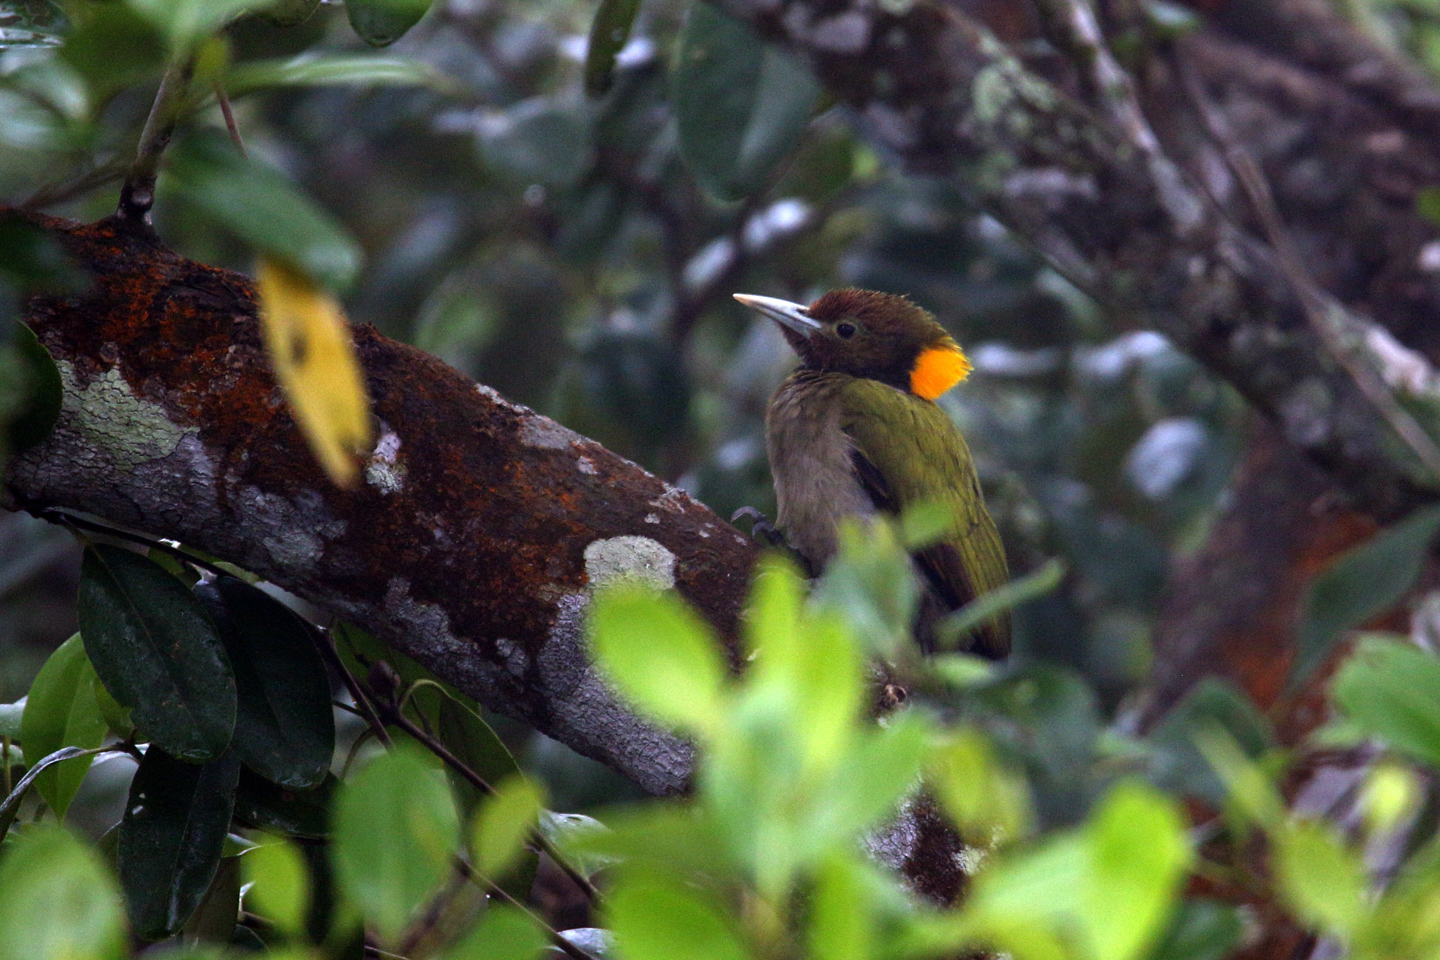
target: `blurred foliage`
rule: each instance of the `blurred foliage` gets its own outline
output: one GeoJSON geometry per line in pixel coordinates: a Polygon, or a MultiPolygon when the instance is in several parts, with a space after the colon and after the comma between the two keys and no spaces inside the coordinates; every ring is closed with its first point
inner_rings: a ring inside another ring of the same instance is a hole
{"type": "MultiPolygon", "coordinates": [[[[976,373],[942,402],[968,436],[1016,575],[1016,657],[1003,669],[955,654],[920,660],[907,633],[915,598],[904,548],[924,522],[854,531],[808,602],[785,567],[771,564],[756,584],[750,673],[733,681],[707,629],[678,601],[623,587],[600,598],[593,624],[598,659],[638,707],[701,744],[694,802],[603,809],[602,821],[551,812],[636,799],[619,777],[473,702],[353,628],[323,636],[262,586],[160,543],[144,554],[99,541],[80,560],[59,535],[9,516],[0,531],[0,957],[123,957],[121,901],[133,935],[208,957],[224,946],[339,959],[382,948],[416,956],[529,958],[548,936],[509,897],[560,917],[540,894],[557,862],[608,887],[599,911],[583,902],[564,939],[597,957],[924,957],[989,946],[1022,958],[1195,960],[1226,955],[1244,935],[1245,915],[1230,905],[1181,895],[1185,876],[1230,877],[1278,896],[1295,920],[1365,957],[1440,957],[1435,839],[1418,833],[1385,892],[1369,891],[1361,851],[1422,819],[1419,794],[1440,761],[1432,654],[1369,636],[1335,676],[1336,723],[1289,753],[1241,693],[1204,683],[1146,739],[1130,733],[1126,699],[1147,672],[1159,601],[1172,562],[1204,541],[1235,463],[1247,415],[1237,396],[1154,333],[1120,328],[943,180],[898,171],[795,61],[708,6],[684,0],[347,0],[0,0],[0,202],[90,221],[110,214],[168,64],[193,65],[174,147],[162,157],[154,222],[164,241],[192,258],[253,273],[261,256],[342,296],[349,318],[410,342],[678,483],[725,515],[744,504],[774,512],[761,431],[765,402],[792,362],[777,331],[730,300],[737,290],[804,300],[842,284],[905,292],[936,313],[971,354],[976,373]],[[878,850],[921,779],[966,841],[971,897],[957,910],[918,905],[859,845],[878,850]],[[1276,783],[1306,752],[1364,741],[1389,747],[1363,790],[1363,825],[1349,832],[1285,812],[1276,783]],[[872,661],[914,691],[914,703],[879,726],[864,719],[872,661]],[[1222,811],[1196,846],[1185,825],[1196,805],[1222,811]],[[54,603],[80,583],[82,635],[54,603]],[[225,135],[229,105],[244,153],[225,135]]],[[[21,217],[0,218],[0,457],[42,440],[56,419],[64,373],[17,320],[22,296],[82,289],[61,250],[21,217]]],[[[1431,513],[1341,562],[1310,594],[1303,631],[1316,661],[1414,576],[1435,529],[1431,513]]],[[[1355,0],[1351,10],[1376,36],[1440,66],[1440,19],[1429,1],[1355,0]]]]}

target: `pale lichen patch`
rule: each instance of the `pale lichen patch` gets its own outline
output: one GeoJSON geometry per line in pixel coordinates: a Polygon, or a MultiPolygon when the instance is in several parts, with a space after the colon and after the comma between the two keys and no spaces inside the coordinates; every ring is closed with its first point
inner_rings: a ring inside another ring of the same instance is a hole
{"type": "Polygon", "coordinates": [[[528,408],[509,400],[492,388],[486,385],[476,383],[476,392],[494,403],[513,412],[525,414],[533,413],[528,408]]]}
{"type": "Polygon", "coordinates": [[[675,584],[675,554],[651,538],[636,536],[621,536],[591,542],[584,550],[586,574],[591,587],[598,587],[624,580],[634,580],[662,589],[672,588],[675,584]]]}
{"type": "Polygon", "coordinates": [[[402,489],[407,470],[406,466],[399,458],[401,443],[399,436],[386,425],[382,425],[382,432],[374,450],[367,461],[365,474],[367,483],[385,494],[397,493],[402,489]]]}
{"type": "Polygon", "coordinates": [[[519,437],[522,443],[533,448],[550,449],[567,449],[574,443],[585,440],[582,436],[554,421],[542,416],[533,414],[521,424],[519,437]]]}
{"type": "Polygon", "coordinates": [[[683,513],[685,505],[689,499],[686,493],[679,488],[667,483],[661,496],[653,500],[649,501],[648,505],[674,513],[683,513]]]}
{"type": "Polygon", "coordinates": [[[118,369],[110,369],[80,389],[73,364],[62,359],[57,362],[64,392],[63,413],[72,423],[86,445],[98,451],[117,469],[127,473],[144,464],[171,456],[186,435],[198,433],[194,428],[182,428],[170,420],[162,406],[137,396],[118,369]]]}
{"type": "Polygon", "coordinates": [[[577,467],[580,472],[587,475],[595,475],[598,471],[590,457],[582,456],[578,458],[577,467]]]}

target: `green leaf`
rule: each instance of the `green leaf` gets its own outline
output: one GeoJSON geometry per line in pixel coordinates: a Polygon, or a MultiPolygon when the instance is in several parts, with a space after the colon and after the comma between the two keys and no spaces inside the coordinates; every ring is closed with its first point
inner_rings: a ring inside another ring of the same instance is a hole
{"type": "Polygon", "coordinates": [[[1149,960],[1224,960],[1240,942],[1246,930],[1238,907],[1211,900],[1187,900],[1180,905],[1166,935],[1151,956],[1149,960]]]}
{"type": "MultiPolygon", "coordinates": [[[[496,784],[513,775],[519,775],[520,770],[509,750],[490,726],[473,709],[441,685],[435,713],[438,717],[439,739],[458,760],[487,783],[496,784]]],[[[447,766],[446,772],[460,799],[462,813],[468,818],[483,798],[480,790],[458,773],[447,766]]]]}
{"type": "Polygon", "coordinates": [[[209,37],[241,12],[264,7],[267,0],[128,0],[129,5],[147,19],[164,34],[173,50],[183,52],[209,37]]]}
{"type": "Polygon", "coordinates": [[[805,132],[820,89],[806,67],[788,53],[760,41],[748,27],[709,3],[692,4],[680,39],[672,97],[677,121],[681,154],[702,188],[721,200],[737,201],[762,191],[805,132]]]}
{"type": "Polygon", "coordinates": [[[1145,955],[1165,928],[1181,892],[1182,881],[1193,856],[1186,833],[1187,821],[1175,802],[1146,784],[1133,781],[1122,783],[1111,792],[1086,828],[1091,873],[1083,890],[1095,960],[1134,960],[1145,955]]]}
{"type": "Polygon", "coordinates": [[[531,960],[545,948],[549,940],[531,919],[517,909],[505,906],[491,906],[475,929],[458,944],[444,954],[445,960],[531,960]]]}
{"type": "Polygon", "coordinates": [[[478,129],[481,152],[488,165],[517,184],[524,185],[535,184],[560,189],[574,186],[586,172],[591,162],[591,123],[582,106],[549,96],[538,96],[517,103],[505,109],[485,113],[478,129]]]}
{"type": "Polygon", "coordinates": [[[322,839],[329,836],[328,812],[330,800],[339,781],[331,774],[319,785],[305,792],[286,789],[246,769],[242,769],[235,807],[235,817],[244,823],[261,829],[309,839],[322,839]]]}
{"type": "Polygon", "coordinates": [[[477,812],[472,841],[475,864],[480,873],[493,881],[504,877],[520,860],[527,839],[535,829],[544,802],[541,791],[525,777],[517,775],[506,780],[496,788],[496,792],[483,803],[477,812]]]}
{"type": "Polygon", "coordinates": [[[451,85],[427,63],[405,58],[367,54],[338,54],[308,55],[293,59],[254,61],[234,66],[225,77],[225,90],[232,99],[256,91],[281,87],[298,87],[352,85],[423,86],[449,90],[451,85]]]}
{"type": "Polygon", "coordinates": [[[241,857],[245,882],[250,885],[246,897],[247,908],[263,917],[288,936],[294,938],[303,937],[311,900],[311,890],[309,873],[304,857],[294,843],[283,841],[266,843],[249,850],[241,857]]]}
{"type": "Polygon", "coordinates": [[[1275,745],[1275,737],[1268,723],[1251,701],[1228,682],[1208,676],[1197,683],[1179,704],[1170,710],[1148,738],[1155,750],[1152,761],[1152,777],[1162,787],[1196,796],[1217,805],[1224,800],[1224,786],[1196,747],[1193,737],[1195,731],[1206,727],[1223,729],[1248,757],[1257,757],[1275,745]]]}
{"type": "Polygon", "coordinates": [[[928,763],[928,780],[938,799],[960,829],[962,837],[980,846],[1013,840],[1024,834],[1030,820],[1029,795],[1024,777],[1006,769],[999,763],[987,738],[977,728],[959,727],[943,742],[934,745],[928,763]]]}
{"type": "Polygon", "coordinates": [[[431,6],[431,0],[346,0],[346,10],[349,21],[356,34],[371,46],[382,47],[395,42],[420,20],[431,6]]]}
{"type": "Polygon", "coordinates": [[[353,283],[361,263],[361,250],[338,220],[319,206],[282,173],[260,162],[242,157],[221,131],[204,130],[187,137],[167,153],[167,184],[219,224],[258,250],[285,263],[334,290],[342,291],[353,283]]]}
{"type": "Polygon", "coordinates": [[[118,92],[139,84],[156,80],[164,73],[168,57],[165,38],[149,20],[124,3],[86,4],[86,19],[67,37],[59,56],[83,78],[97,109],[118,92]]]}
{"type": "Polygon", "coordinates": [[[122,739],[128,739],[135,730],[131,710],[118,703],[96,675],[92,684],[95,699],[99,710],[113,734],[122,739]]]}
{"type": "Polygon", "coordinates": [[[0,738],[8,738],[15,740],[19,739],[23,714],[27,699],[22,697],[18,702],[4,704],[0,704],[0,738]]]}
{"type": "Polygon", "coordinates": [[[238,855],[229,854],[229,844],[203,897],[182,928],[181,941],[189,943],[229,944],[235,934],[241,905],[241,881],[238,855]]]}
{"type": "Polygon", "coordinates": [[[167,753],[190,762],[205,762],[219,756],[230,743],[236,715],[235,683],[218,633],[198,600],[181,583],[154,562],[131,551],[100,543],[84,550],[78,604],[78,617],[86,651],[105,688],[123,705],[132,708],[135,723],[167,753]]]}
{"type": "MultiPolygon", "coordinates": [[[[79,634],[74,634],[53,652],[32,683],[21,724],[21,742],[32,757],[41,757],[52,754],[66,745],[87,749],[101,746],[108,728],[94,696],[95,673],[88,660],[79,634]]],[[[46,769],[35,781],[36,789],[62,820],[91,763],[90,758],[46,769]]]]}
{"type": "Polygon", "coordinates": [[[278,27],[291,27],[299,25],[309,19],[320,5],[321,0],[270,0],[272,1],[257,13],[264,20],[278,27]]]}
{"type": "Polygon", "coordinates": [[[1284,817],[1284,805],[1273,779],[1247,755],[1229,734],[1217,726],[1206,724],[1192,734],[1196,746],[1224,784],[1229,799],[1236,809],[1251,821],[1268,828],[1278,824],[1284,817]]]}
{"type": "Polygon", "coordinates": [[[849,858],[835,857],[825,862],[816,870],[806,934],[809,945],[809,956],[831,960],[869,960],[874,955],[875,920],[870,899],[860,877],[861,868],[849,858]]]}
{"type": "Polygon", "coordinates": [[[14,820],[23,797],[38,776],[51,767],[62,762],[78,758],[94,756],[98,751],[94,749],[86,750],[76,747],[64,747],[34,763],[6,798],[0,801],[0,841],[4,838],[14,820]]]}
{"type": "Polygon", "coordinates": [[[11,338],[25,367],[24,375],[27,382],[26,397],[23,405],[8,425],[9,443],[14,450],[24,450],[37,445],[49,436],[59,418],[63,397],[63,387],[58,367],[46,347],[40,343],[29,327],[23,324],[15,324],[11,338]]]}
{"type": "Polygon", "coordinates": [[[113,960],[127,955],[124,923],[115,883],[94,850],[58,826],[33,825],[6,847],[0,862],[0,960],[113,960]]]}
{"type": "Polygon", "coordinates": [[[319,783],[327,774],[336,743],[329,680],[307,624],[282,603],[257,588],[234,577],[221,576],[193,588],[219,629],[235,677],[238,705],[232,748],[249,768],[284,787],[303,790],[319,783]]]}
{"type": "Polygon", "coordinates": [[[617,951],[628,960],[673,960],[678,957],[694,960],[745,960],[750,957],[731,920],[715,901],[679,877],[658,872],[633,870],[621,874],[606,901],[608,924],[615,934],[617,951]]]}
{"type": "Polygon", "coordinates": [[[1359,854],[1347,848],[1337,830],[1331,824],[1310,820],[1303,820],[1286,824],[1271,833],[1274,865],[1279,891],[1298,919],[1331,935],[1347,938],[1356,930],[1366,910],[1366,884],[1363,866],[1359,854]]]}
{"type": "Polygon", "coordinates": [[[584,72],[584,86],[588,97],[599,97],[608,91],[613,81],[616,57],[627,41],[640,6],[640,0],[601,0],[590,29],[584,72]]]}
{"type": "Polygon", "coordinates": [[[1348,552],[1313,581],[1302,602],[1298,651],[1289,682],[1295,688],[1325,659],[1334,643],[1347,631],[1359,627],[1394,605],[1413,585],[1440,523],[1440,505],[1418,509],[1403,521],[1383,531],[1348,552]]]}
{"type": "Polygon", "coordinates": [[[727,671],[719,646],[708,627],[676,594],[657,592],[637,584],[621,584],[596,592],[588,621],[594,659],[617,689],[640,710],[663,723],[700,735],[713,731],[721,719],[727,671]]]}
{"type": "Polygon", "coordinates": [[[953,647],[957,640],[998,614],[1017,607],[1054,591],[1062,582],[1068,570],[1067,563],[1057,558],[1052,558],[1036,570],[987,593],[946,617],[936,625],[935,634],[942,647],[953,647]]]}
{"type": "Polygon", "coordinates": [[[206,764],[186,763],[173,757],[152,743],[136,771],[120,828],[118,852],[119,874],[132,927],[139,936],[152,940],[164,939],[179,930],[204,898],[219,865],[232,814],[241,763],[231,751],[206,764]]]}
{"type": "Polygon", "coordinates": [[[377,757],[341,787],[336,801],[333,854],[337,879],[345,895],[358,906],[383,939],[392,943],[448,875],[458,846],[459,825],[454,803],[442,774],[415,748],[403,743],[393,751],[377,757]]]}
{"type": "Polygon", "coordinates": [[[1440,767],[1440,660],[1407,642],[1388,639],[1378,635],[1368,635],[1361,639],[1354,652],[1341,667],[1332,684],[1332,700],[1355,726],[1369,735],[1380,738],[1396,750],[1430,767],[1440,767]]]}

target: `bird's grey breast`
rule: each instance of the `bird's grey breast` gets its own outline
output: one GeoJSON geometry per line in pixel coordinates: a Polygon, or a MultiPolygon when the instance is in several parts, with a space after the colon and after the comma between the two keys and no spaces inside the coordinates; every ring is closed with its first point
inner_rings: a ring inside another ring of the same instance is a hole
{"type": "Polygon", "coordinates": [[[777,497],[777,524],[784,530],[791,545],[817,569],[828,563],[836,549],[836,527],[845,516],[874,514],[874,505],[854,474],[851,456],[854,444],[841,428],[836,384],[792,379],[779,389],[771,401],[766,420],[767,449],[777,497]]]}

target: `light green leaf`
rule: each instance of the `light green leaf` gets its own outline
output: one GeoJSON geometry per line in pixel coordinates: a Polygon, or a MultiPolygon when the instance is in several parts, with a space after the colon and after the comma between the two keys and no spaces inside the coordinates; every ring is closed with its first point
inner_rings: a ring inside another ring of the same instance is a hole
{"type": "Polygon", "coordinates": [[[1085,831],[1091,866],[1083,894],[1094,960],[1134,960],[1145,955],[1161,935],[1181,894],[1181,883],[1193,857],[1186,833],[1187,822],[1175,802],[1144,783],[1132,781],[1119,784],[1094,814],[1085,831]]]}
{"type": "Polygon", "coordinates": [[[1347,553],[1312,582],[1302,603],[1299,648],[1290,679],[1291,687],[1298,685],[1325,659],[1334,643],[1347,631],[1359,627],[1395,604],[1412,586],[1440,524],[1440,505],[1415,510],[1404,521],[1381,532],[1347,553]]]}
{"type": "Polygon", "coordinates": [[[622,694],[640,710],[662,722],[701,736],[712,732],[719,722],[724,701],[727,670],[719,647],[707,625],[675,594],[657,592],[636,584],[620,584],[597,592],[592,604],[589,622],[592,649],[597,663],[622,694]]]}
{"type": "Polygon", "coordinates": [[[1440,767],[1440,660],[1406,641],[1394,640],[1378,635],[1368,635],[1361,638],[1354,652],[1341,667],[1332,683],[1332,697],[1336,706],[1347,716],[1349,724],[1369,735],[1382,739],[1396,750],[1432,767],[1440,767]]]}
{"type": "Polygon", "coordinates": [[[332,854],[339,886],[386,942],[392,944],[449,873],[458,845],[460,823],[445,777],[417,749],[403,744],[373,760],[341,787],[336,802],[332,854]]]}
{"type": "Polygon", "coordinates": [[[280,87],[297,87],[351,85],[421,86],[448,89],[451,85],[428,64],[413,59],[369,54],[335,54],[309,55],[287,60],[252,61],[233,67],[226,76],[224,85],[226,92],[232,99],[255,91],[280,87]]]}
{"type": "Polygon", "coordinates": [[[1345,938],[1353,934],[1364,915],[1366,886],[1363,864],[1358,853],[1349,849],[1333,825],[1311,820],[1290,822],[1271,833],[1274,855],[1274,865],[1280,893],[1298,919],[1328,934],[1345,938]]]}
{"type": "Polygon", "coordinates": [[[241,12],[263,8],[267,0],[128,0],[130,6],[151,22],[156,28],[163,32],[173,50],[182,53],[207,38],[241,12]]]}
{"type": "Polygon", "coordinates": [[[241,859],[246,884],[250,884],[245,901],[247,909],[263,917],[288,936],[297,938],[303,936],[311,899],[310,877],[304,856],[292,841],[282,840],[262,844],[245,852],[241,859]]]}
{"type": "Polygon", "coordinates": [[[530,960],[545,949],[548,939],[532,920],[517,909],[503,906],[492,906],[474,930],[444,955],[447,960],[530,960]]]}
{"type": "Polygon", "coordinates": [[[814,886],[810,896],[810,910],[806,934],[810,956],[827,960],[869,960],[874,954],[875,920],[871,900],[860,876],[861,867],[850,858],[837,856],[827,859],[815,872],[814,886]]]}
{"type": "Polygon", "coordinates": [[[366,43],[381,48],[395,42],[420,20],[431,6],[432,0],[346,0],[346,12],[352,28],[366,43]]]}
{"type": "Polygon", "coordinates": [[[544,801],[540,790],[529,779],[516,774],[501,783],[493,796],[487,798],[478,809],[473,833],[472,846],[477,869],[492,881],[502,879],[519,861],[527,839],[535,829],[544,801]]]}
{"type": "Polygon", "coordinates": [[[953,648],[957,640],[998,614],[1012,609],[1055,590],[1063,580],[1068,570],[1067,563],[1057,558],[1052,558],[1036,570],[986,593],[936,624],[935,633],[941,648],[953,648]]]}
{"type": "MultiPolygon", "coordinates": [[[[76,747],[64,747],[36,761],[32,760],[30,768],[14,787],[9,795],[0,800],[0,841],[2,841],[13,823],[18,811],[19,805],[37,777],[54,765],[82,757],[92,757],[100,750],[96,749],[86,750],[76,747]]],[[[10,759],[11,764],[18,762],[13,747],[10,759]]]]}
{"type": "Polygon", "coordinates": [[[22,697],[18,702],[4,704],[0,704],[0,738],[8,738],[15,740],[19,738],[23,714],[27,698],[22,697]]]}
{"type": "Polygon", "coordinates": [[[335,290],[344,290],[353,282],[361,263],[361,251],[340,222],[324,210],[280,172],[260,162],[242,157],[220,130],[204,130],[187,137],[167,153],[167,176],[161,181],[242,240],[335,290]]]}
{"type": "Polygon", "coordinates": [[[681,957],[691,960],[745,960],[750,957],[731,920],[715,901],[679,877],[650,871],[632,871],[621,875],[606,902],[607,925],[614,931],[617,951],[628,960],[671,960],[681,957]]]}
{"type": "Polygon", "coordinates": [[[29,826],[7,849],[0,863],[0,960],[109,960],[125,956],[126,937],[118,890],[95,851],[59,827],[46,825],[29,826]]]}
{"type": "Polygon", "coordinates": [[[959,727],[946,740],[934,746],[928,764],[928,780],[936,796],[959,827],[962,835],[969,842],[982,846],[1013,840],[1024,834],[1030,821],[1030,809],[1027,785],[1022,776],[1001,766],[997,760],[987,738],[977,728],[959,727]]]}
{"type": "Polygon", "coordinates": [[[1215,771],[1224,785],[1231,802],[1237,810],[1250,820],[1269,829],[1284,818],[1284,805],[1273,779],[1245,754],[1230,735],[1217,726],[1207,725],[1193,735],[1196,746],[1215,771]]]}
{"type": "MultiPolygon", "coordinates": [[[[88,660],[79,634],[75,634],[58,647],[47,660],[32,684],[21,724],[21,742],[32,757],[44,757],[68,745],[88,749],[100,746],[108,729],[94,695],[95,673],[88,660]]],[[[62,820],[91,763],[91,757],[47,768],[35,781],[36,789],[62,820]]]]}
{"type": "Polygon", "coordinates": [[[736,201],[761,192],[801,139],[820,90],[807,68],[790,54],[760,41],[748,27],[709,3],[692,4],[681,36],[673,80],[672,98],[678,126],[680,153],[704,190],[722,200],[736,201]]]}

